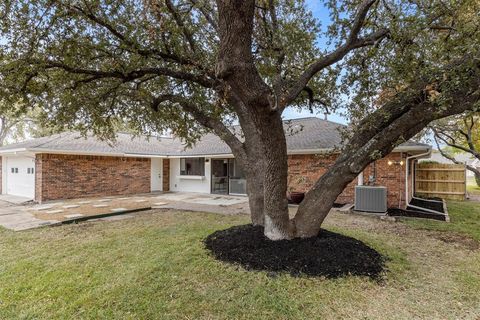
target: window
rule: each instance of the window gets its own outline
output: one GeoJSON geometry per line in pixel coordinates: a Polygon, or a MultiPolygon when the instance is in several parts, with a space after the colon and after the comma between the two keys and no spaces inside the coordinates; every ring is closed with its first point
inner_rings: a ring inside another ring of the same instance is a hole
{"type": "Polygon", "coordinates": [[[205,165],[205,158],[201,157],[203,158],[181,158],[180,161],[180,175],[192,175],[203,176],[205,171],[204,169],[205,165]]]}
{"type": "Polygon", "coordinates": [[[18,168],[14,168],[12,167],[11,169],[11,173],[18,173],[18,168]]]}
{"type": "Polygon", "coordinates": [[[27,168],[27,174],[34,174],[34,168],[27,168]]]}

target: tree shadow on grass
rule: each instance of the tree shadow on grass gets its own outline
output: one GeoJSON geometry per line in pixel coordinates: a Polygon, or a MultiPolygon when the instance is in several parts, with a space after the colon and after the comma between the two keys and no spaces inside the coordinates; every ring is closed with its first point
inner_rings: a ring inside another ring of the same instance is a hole
{"type": "Polygon", "coordinates": [[[228,229],[214,232],[204,240],[205,245],[217,260],[240,265],[247,270],[267,271],[271,275],[278,273],[288,273],[295,277],[303,275],[316,277],[337,278],[350,275],[371,277],[369,278],[380,281],[385,265],[386,258],[376,251],[359,240],[322,229],[317,237],[290,240],[272,241],[266,238],[263,233],[263,227],[250,225],[235,226],[228,229]]]}

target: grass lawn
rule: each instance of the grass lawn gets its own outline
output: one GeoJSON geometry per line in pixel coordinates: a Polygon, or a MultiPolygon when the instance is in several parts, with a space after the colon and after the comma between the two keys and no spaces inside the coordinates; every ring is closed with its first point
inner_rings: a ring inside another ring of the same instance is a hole
{"type": "Polygon", "coordinates": [[[478,186],[477,185],[474,178],[469,178],[467,181],[467,192],[471,194],[478,195],[480,196],[480,187],[478,186]]]}
{"type": "MultiPolygon", "coordinates": [[[[263,319],[451,319],[455,318],[476,319],[480,314],[480,253],[478,242],[457,234],[464,231],[478,240],[478,223],[476,230],[457,226],[456,217],[461,217],[465,206],[454,203],[450,210],[454,222],[438,229],[452,229],[454,233],[419,229],[417,225],[388,222],[364,216],[333,214],[326,221],[325,228],[359,239],[388,257],[388,268],[383,281],[378,282],[362,277],[348,277],[336,279],[308,278],[294,278],[287,275],[271,276],[264,272],[251,272],[214,260],[204,248],[202,240],[213,231],[248,222],[247,216],[226,216],[204,213],[161,211],[139,214],[133,219],[111,222],[91,222],[15,233],[0,228],[0,319],[263,319]]],[[[464,220],[475,218],[469,214],[464,220]]]]}
{"type": "Polygon", "coordinates": [[[423,219],[406,219],[405,222],[414,227],[422,229],[435,230],[450,232],[455,232],[458,234],[462,234],[477,240],[480,241],[480,202],[468,201],[449,201],[447,205],[451,222],[452,223],[446,223],[439,221],[423,219]]]}

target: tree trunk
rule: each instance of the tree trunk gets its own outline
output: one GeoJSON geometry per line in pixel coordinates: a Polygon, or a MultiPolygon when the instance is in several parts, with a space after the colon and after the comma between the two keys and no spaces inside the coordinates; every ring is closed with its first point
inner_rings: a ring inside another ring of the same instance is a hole
{"type": "Polygon", "coordinates": [[[292,239],[294,235],[294,227],[289,218],[288,203],[286,197],[287,187],[288,167],[287,148],[282,119],[280,113],[269,113],[267,118],[262,119],[261,123],[263,127],[259,129],[264,145],[265,168],[264,181],[264,194],[265,236],[272,240],[292,239]]]}
{"type": "Polygon", "coordinates": [[[300,205],[294,220],[294,224],[296,228],[295,233],[296,237],[306,238],[315,236],[320,232],[321,225],[333,206],[337,198],[351,181],[353,181],[358,174],[351,172],[345,162],[337,161],[332,168],[325,173],[315,184],[313,188],[305,195],[305,198],[300,205]]]}
{"type": "Polygon", "coordinates": [[[472,165],[466,165],[467,170],[469,170],[474,173],[475,181],[478,187],[479,186],[480,188],[480,168],[471,166],[472,165]]]}
{"type": "Polygon", "coordinates": [[[477,172],[475,172],[475,180],[478,187],[480,187],[480,170],[477,172]]]}
{"type": "Polygon", "coordinates": [[[249,200],[249,204],[251,219],[253,225],[259,225],[264,226],[264,197],[263,178],[262,171],[247,170],[246,179],[247,177],[247,193],[249,200]]]}

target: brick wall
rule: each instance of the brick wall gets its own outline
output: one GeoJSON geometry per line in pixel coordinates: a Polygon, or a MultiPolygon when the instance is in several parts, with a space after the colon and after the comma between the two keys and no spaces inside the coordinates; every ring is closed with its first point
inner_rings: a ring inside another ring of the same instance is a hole
{"type": "MultiPolygon", "coordinates": [[[[404,208],[405,204],[405,176],[406,154],[396,153],[391,153],[386,157],[375,161],[376,171],[376,180],[375,185],[383,186],[387,187],[388,199],[387,197],[388,207],[397,208],[404,208]],[[398,162],[403,161],[403,165],[395,164],[389,165],[387,161],[398,162]]],[[[367,184],[369,176],[373,174],[374,164],[372,163],[364,170],[364,183],[367,184]]]]}
{"type": "MultiPolygon", "coordinates": [[[[337,157],[336,153],[327,155],[323,154],[307,154],[305,155],[288,155],[288,189],[292,191],[298,191],[307,192],[314,184],[328,169],[334,162],[337,157]]],[[[337,199],[337,202],[342,203],[353,203],[354,195],[354,187],[357,183],[356,178],[352,183],[348,185],[342,193],[337,199]]]]}
{"type": "MultiPolygon", "coordinates": [[[[289,189],[296,191],[308,191],[313,185],[326,171],[335,161],[337,155],[316,155],[311,154],[307,155],[292,155],[288,156],[288,163],[289,167],[288,180],[289,189]]],[[[375,185],[386,186],[388,195],[387,201],[389,207],[403,207],[405,204],[405,155],[398,153],[392,153],[385,158],[375,161],[376,169],[376,181],[375,185]],[[388,160],[393,161],[404,160],[404,165],[388,165],[388,160]]],[[[357,178],[345,188],[345,189],[337,199],[338,203],[354,203],[354,188],[357,184],[357,178]]],[[[374,165],[370,164],[364,171],[364,184],[368,184],[369,176],[373,174],[374,165]]]]}
{"type": "Polygon", "coordinates": [[[36,188],[35,201],[40,202],[48,200],[99,196],[122,195],[150,192],[150,178],[151,162],[149,158],[130,158],[95,156],[47,154],[36,154],[36,188]]]}
{"type": "Polygon", "coordinates": [[[169,191],[170,189],[170,159],[163,159],[162,164],[163,168],[162,169],[163,175],[162,186],[162,190],[165,191],[169,191]]]}

